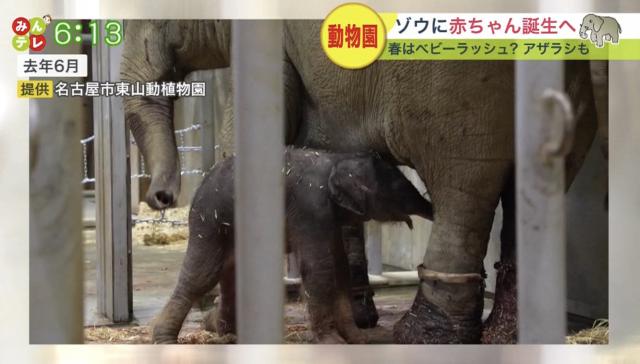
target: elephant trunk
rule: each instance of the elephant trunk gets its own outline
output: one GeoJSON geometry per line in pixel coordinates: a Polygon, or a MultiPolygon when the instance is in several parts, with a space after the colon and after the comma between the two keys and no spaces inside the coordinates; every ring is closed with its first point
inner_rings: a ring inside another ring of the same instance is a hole
{"type": "Polygon", "coordinates": [[[151,176],[151,182],[145,197],[146,202],[151,208],[159,210],[172,206],[176,202],[180,189],[180,166],[173,129],[171,117],[172,113],[172,102],[167,98],[160,98],[151,105],[137,104],[135,99],[130,99],[125,103],[126,117],[135,140],[142,154],[148,170],[151,176]]]}
{"type": "MultiPolygon", "coordinates": [[[[123,54],[121,62],[121,81],[142,83],[180,78],[186,70],[229,67],[230,21],[134,20],[126,22],[123,54]]],[[[180,187],[180,168],[173,127],[172,100],[168,97],[137,97],[126,97],[124,101],[125,117],[151,173],[151,183],[145,199],[150,207],[156,209],[163,209],[175,204],[180,187]]]]}
{"type": "MultiPolygon", "coordinates": [[[[151,175],[151,182],[145,200],[151,208],[160,210],[173,205],[177,199],[180,187],[180,169],[173,129],[173,101],[168,97],[160,97],[132,96],[124,98],[125,119],[143,156],[148,171],[151,175]]],[[[175,63],[172,42],[164,36],[177,33],[170,28],[179,24],[170,22],[136,21],[127,21],[123,55],[121,60],[120,77],[122,81],[144,84],[146,82],[166,79],[175,63]]]]}
{"type": "Polygon", "coordinates": [[[582,24],[580,26],[579,35],[582,39],[586,39],[587,37],[587,31],[588,29],[586,25],[582,24]]]}

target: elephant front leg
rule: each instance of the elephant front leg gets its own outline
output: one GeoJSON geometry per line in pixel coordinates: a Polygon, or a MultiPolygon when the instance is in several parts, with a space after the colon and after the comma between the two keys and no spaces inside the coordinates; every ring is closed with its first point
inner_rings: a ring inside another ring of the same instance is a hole
{"type": "MultiPolygon", "coordinates": [[[[304,238],[295,244],[297,249],[296,254],[300,262],[304,296],[307,303],[311,329],[315,342],[326,344],[333,344],[349,342],[365,342],[357,339],[356,334],[359,330],[354,323],[349,295],[349,279],[348,264],[345,251],[342,245],[342,235],[339,226],[336,230],[327,237],[327,229],[320,229],[316,231],[307,231],[304,238]]],[[[331,226],[332,224],[319,222],[317,226],[331,226]]]]}
{"type": "MultiPolygon", "coordinates": [[[[420,280],[419,288],[411,308],[394,326],[394,342],[405,344],[457,344],[480,343],[482,325],[481,318],[483,309],[484,289],[484,277],[479,269],[475,269],[471,267],[465,269],[466,273],[461,270],[444,267],[440,264],[432,264],[426,266],[422,264],[418,268],[418,273],[420,280]]],[[[438,240],[443,239],[443,235],[455,235],[455,239],[464,239],[469,232],[464,229],[459,229],[452,234],[452,230],[457,228],[451,225],[435,223],[431,234],[436,237],[430,240],[427,255],[431,254],[430,249],[433,245],[439,245],[438,240]]]]}
{"type": "Polygon", "coordinates": [[[365,248],[364,227],[361,222],[360,224],[350,225],[344,226],[342,230],[342,238],[347,254],[349,270],[349,274],[351,282],[350,297],[352,312],[357,327],[362,328],[372,328],[376,326],[379,318],[373,299],[374,292],[370,285],[368,277],[368,269],[365,248]]]}
{"type": "Polygon", "coordinates": [[[364,261],[364,273],[366,287],[369,291],[366,263],[366,259],[364,255],[364,244],[363,227],[362,224],[353,227],[356,229],[350,241],[346,237],[349,232],[344,230],[348,228],[343,228],[342,240],[338,239],[335,242],[335,251],[334,258],[335,264],[336,300],[334,303],[333,315],[337,330],[347,343],[356,344],[362,344],[368,341],[367,336],[357,323],[358,319],[353,316],[357,313],[366,314],[367,319],[366,324],[375,326],[378,317],[371,296],[366,295],[361,293],[361,297],[354,296],[353,283],[352,279],[354,274],[352,264],[364,261]],[[368,308],[363,300],[368,296],[370,300],[368,308]],[[371,321],[371,308],[375,315],[375,319],[373,323],[371,321]],[[363,312],[362,309],[369,310],[363,312]]]}
{"type": "Polygon", "coordinates": [[[301,273],[303,284],[303,290],[306,301],[310,322],[310,327],[313,334],[313,341],[318,343],[331,344],[345,343],[345,341],[339,333],[333,315],[333,306],[337,298],[335,283],[335,272],[331,257],[315,263],[309,264],[303,261],[301,267],[301,273]],[[331,263],[327,263],[328,259],[332,261],[331,263]]]}
{"type": "Polygon", "coordinates": [[[459,164],[447,164],[447,169],[438,178],[426,179],[433,201],[435,212],[435,217],[427,250],[423,263],[419,268],[420,286],[411,309],[394,325],[394,341],[398,343],[451,344],[480,343],[482,328],[481,318],[484,300],[484,276],[483,263],[495,209],[499,199],[504,179],[505,166],[491,166],[485,163],[461,163],[459,164]]]}

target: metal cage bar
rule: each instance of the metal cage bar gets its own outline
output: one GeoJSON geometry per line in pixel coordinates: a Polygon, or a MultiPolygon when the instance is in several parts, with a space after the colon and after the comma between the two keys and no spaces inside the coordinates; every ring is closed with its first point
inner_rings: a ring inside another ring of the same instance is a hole
{"type": "Polygon", "coordinates": [[[235,163],[235,208],[237,315],[238,342],[256,344],[282,343],[283,333],[283,312],[284,290],[283,280],[284,232],[284,178],[282,173],[284,145],[284,97],[282,79],[282,21],[268,20],[239,20],[232,23],[232,74],[237,157],[235,163]]]}
{"type": "MultiPolygon", "coordinates": [[[[129,148],[129,132],[125,124],[122,99],[114,97],[96,97],[94,101],[95,160],[96,230],[97,258],[97,294],[98,312],[114,322],[129,322],[132,318],[132,287],[130,173],[128,154],[129,148]]],[[[92,58],[93,80],[98,81],[118,81],[122,46],[110,47],[101,43],[92,50],[92,58]]],[[[101,20],[100,27],[105,26],[101,20]]]]}
{"type": "Polygon", "coordinates": [[[544,149],[551,146],[551,139],[562,135],[564,121],[562,113],[556,112],[561,106],[564,94],[556,91],[564,88],[564,66],[562,62],[518,61],[516,67],[516,182],[518,289],[519,343],[537,344],[563,343],[566,331],[566,290],[565,257],[566,241],[564,171],[564,155],[553,155],[544,149]]]}

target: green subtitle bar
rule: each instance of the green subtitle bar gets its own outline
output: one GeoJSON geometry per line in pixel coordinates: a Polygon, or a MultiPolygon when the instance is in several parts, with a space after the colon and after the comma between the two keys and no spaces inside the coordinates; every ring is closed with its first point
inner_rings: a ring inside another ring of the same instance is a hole
{"type": "Polygon", "coordinates": [[[621,39],[618,44],[603,43],[603,48],[599,48],[588,39],[551,39],[547,40],[539,39],[435,39],[428,40],[422,39],[411,40],[396,39],[389,39],[379,60],[640,60],[640,39],[621,39]]]}

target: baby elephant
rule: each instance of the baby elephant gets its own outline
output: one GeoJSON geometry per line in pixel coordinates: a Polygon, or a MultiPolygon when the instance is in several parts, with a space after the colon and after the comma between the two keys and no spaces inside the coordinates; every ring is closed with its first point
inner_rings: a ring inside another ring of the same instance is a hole
{"type": "MultiPolygon", "coordinates": [[[[334,342],[365,343],[367,337],[354,323],[349,295],[350,287],[347,257],[342,241],[341,226],[347,223],[360,223],[372,219],[380,221],[404,221],[411,226],[409,215],[417,215],[430,219],[434,218],[432,207],[396,167],[371,154],[342,154],[287,148],[285,155],[286,165],[284,169],[286,184],[286,226],[287,252],[293,250],[298,258],[314,341],[327,343],[334,342]]],[[[235,332],[234,212],[233,179],[234,158],[228,158],[215,166],[205,178],[194,197],[189,217],[189,242],[177,285],[170,299],[157,319],[153,329],[153,342],[158,343],[175,343],[184,320],[194,302],[221,281],[221,301],[215,326],[219,334],[235,332]]]]}

